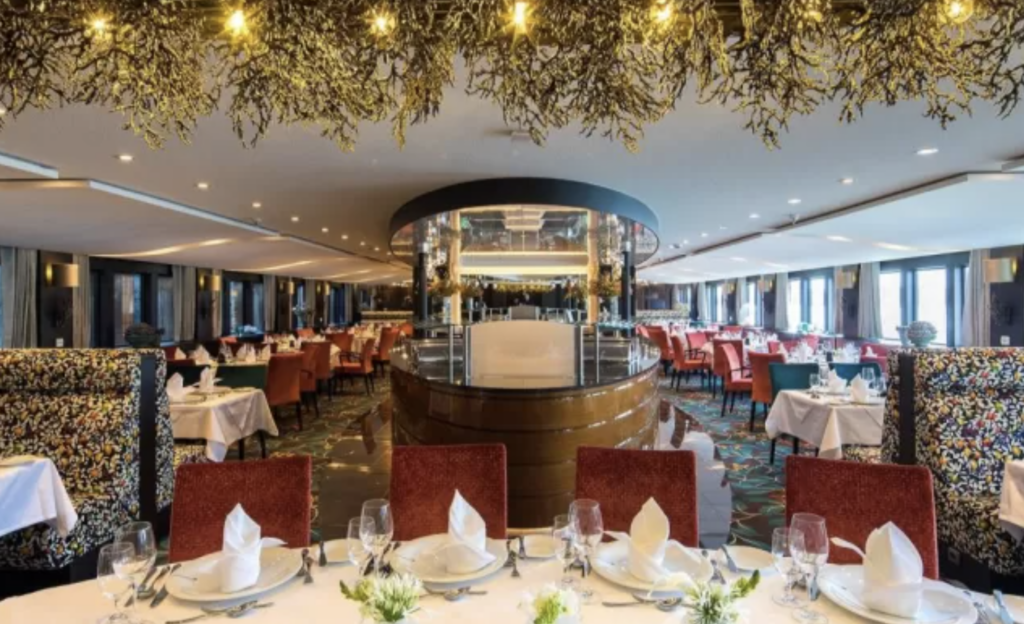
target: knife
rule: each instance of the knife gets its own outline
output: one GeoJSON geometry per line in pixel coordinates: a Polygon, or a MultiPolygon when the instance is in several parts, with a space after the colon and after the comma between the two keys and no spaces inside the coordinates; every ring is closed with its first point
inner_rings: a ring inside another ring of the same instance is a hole
{"type": "Polygon", "coordinates": [[[999,616],[1002,624],[1014,624],[1014,620],[1009,613],[1005,603],[1003,593],[998,589],[992,592],[999,610],[999,616]]]}
{"type": "Polygon", "coordinates": [[[324,542],[321,536],[319,544],[319,566],[324,567],[328,565],[328,561],[325,550],[324,542]]]}
{"type": "MultiPolygon", "coordinates": [[[[167,586],[169,581],[169,577],[152,601],[150,605],[151,608],[156,608],[165,600],[168,594],[167,586]]],[[[173,576],[174,572],[179,568],[181,564],[175,564],[170,567],[169,576],[173,576]]]]}

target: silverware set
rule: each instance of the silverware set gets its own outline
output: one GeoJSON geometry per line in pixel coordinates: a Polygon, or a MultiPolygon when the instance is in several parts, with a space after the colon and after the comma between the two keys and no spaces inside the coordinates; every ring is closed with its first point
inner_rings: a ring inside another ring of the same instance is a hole
{"type": "Polygon", "coordinates": [[[711,581],[713,583],[718,583],[722,585],[727,584],[719,568],[717,560],[709,556],[709,553],[707,549],[701,549],[702,556],[711,563],[713,570],[713,575],[711,581]]]}
{"type": "Polygon", "coordinates": [[[508,538],[506,541],[508,556],[504,567],[510,567],[512,570],[511,578],[521,578],[521,575],[518,569],[518,560],[521,556],[525,557],[525,548],[522,536],[515,538],[508,538]],[[518,539],[520,543],[519,549],[513,549],[512,542],[518,539]]]}
{"type": "MultiPolygon", "coordinates": [[[[166,598],[168,594],[167,585],[167,581],[166,580],[159,591],[157,591],[150,604],[151,609],[152,608],[158,607],[166,598]]],[[[174,573],[179,569],[181,564],[174,564],[164,568],[154,582],[150,589],[153,589],[160,580],[169,575],[173,576],[174,573]]]]}
{"type": "Polygon", "coordinates": [[[633,594],[634,601],[621,602],[603,601],[601,606],[612,608],[618,608],[642,606],[653,606],[660,611],[667,612],[671,612],[681,607],[686,607],[683,597],[674,597],[657,599],[638,594],[633,594]]]}
{"type": "Polygon", "coordinates": [[[301,553],[302,561],[302,567],[299,572],[298,575],[304,578],[304,584],[313,584],[313,578],[311,573],[311,569],[313,564],[313,560],[311,556],[309,556],[309,548],[304,548],[301,553]]]}
{"type": "Polygon", "coordinates": [[[164,624],[185,624],[210,618],[223,616],[232,619],[243,617],[253,610],[267,608],[273,606],[273,603],[262,603],[252,600],[233,607],[218,609],[203,608],[201,614],[188,618],[170,621],[164,624]]]}

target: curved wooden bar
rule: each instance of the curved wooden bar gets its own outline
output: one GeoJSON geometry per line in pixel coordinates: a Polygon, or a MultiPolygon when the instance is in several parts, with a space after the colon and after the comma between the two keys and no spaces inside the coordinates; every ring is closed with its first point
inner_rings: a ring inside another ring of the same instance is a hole
{"type": "Polygon", "coordinates": [[[550,526],[553,517],[567,511],[574,494],[576,449],[581,445],[629,448],[652,448],[657,434],[657,407],[658,367],[657,362],[631,377],[603,384],[556,390],[502,389],[467,387],[424,378],[395,366],[391,374],[393,405],[393,434],[395,444],[414,445],[501,443],[508,448],[509,526],[520,529],[550,526]]]}

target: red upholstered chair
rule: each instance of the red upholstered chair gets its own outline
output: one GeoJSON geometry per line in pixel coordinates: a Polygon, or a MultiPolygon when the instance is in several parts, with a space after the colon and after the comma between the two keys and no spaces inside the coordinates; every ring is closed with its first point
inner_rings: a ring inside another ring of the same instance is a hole
{"type": "Polygon", "coordinates": [[[455,446],[395,446],[393,450],[390,486],[390,499],[394,520],[394,540],[410,540],[429,535],[447,533],[449,508],[456,490],[482,517],[486,523],[488,538],[505,539],[507,535],[507,461],[505,445],[459,445],[455,446]]]}
{"type": "Polygon", "coordinates": [[[646,326],[640,325],[637,327],[637,331],[642,337],[650,339],[650,334],[649,330],[646,326]]]}
{"type": "MultiPolygon", "coordinates": [[[[720,349],[726,368],[724,374],[723,401],[721,414],[724,418],[727,403],[731,395],[731,402],[730,411],[734,411],[736,396],[740,394],[752,394],[753,381],[749,374],[749,370],[743,367],[741,356],[737,353],[736,346],[732,343],[737,341],[716,341],[716,346],[720,349]]],[[[742,349],[742,342],[738,348],[742,349]]]]}
{"type": "Polygon", "coordinates": [[[330,388],[330,382],[333,376],[333,369],[331,361],[331,349],[332,343],[328,341],[323,342],[309,343],[317,347],[315,359],[315,372],[317,392],[321,392],[326,384],[330,388]]]}
{"type": "Polygon", "coordinates": [[[378,347],[373,357],[373,364],[375,369],[379,368],[382,378],[384,375],[385,367],[390,364],[390,354],[391,350],[394,345],[399,333],[399,329],[387,328],[382,331],[378,347]]]}
{"type": "Polygon", "coordinates": [[[662,328],[653,326],[648,329],[650,340],[659,348],[661,361],[664,371],[667,374],[673,361],[673,351],[666,332],[662,328]]]}
{"type": "Polygon", "coordinates": [[[742,331],[742,326],[736,325],[729,325],[724,327],[724,332],[734,334],[740,334],[742,331]]]}
{"type": "Polygon", "coordinates": [[[633,519],[647,500],[653,497],[670,520],[670,537],[687,546],[696,547],[699,541],[697,471],[695,454],[691,451],[664,451],[599,448],[580,446],[577,453],[576,480],[576,498],[599,501],[605,530],[628,532],[633,519]]]}
{"type": "Polygon", "coordinates": [[[802,336],[800,341],[807,343],[808,347],[812,350],[817,350],[820,342],[820,337],[812,334],[807,334],[809,335],[802,336]]]}
{"type": "Polygon", "coordinates": [[[261,536],[281,538],[291,548],[309,546],[311,515],[311,459],[309,455],[242,462],[186,464],[179,467],[176,473],[171,520],[171,528],[168,558],[171,563],[190,560],[222,550],[224,520],[237,504],[241,504],[248,515],[261,526],[261,536]]]}
{"type": "MultiPolygon", "coordinates": [[[[921,556],[926,578],[937,579],[939,570],[935,504],[931,471],[923,466],[905,466],[889,464],[874,464],[796,456],[788,456],[786,466],[786,506],[787,524],[794,513],[812,513],[825,518],[829,536],[842,538],[864,548],[870,532],[890,521],[897,525],[914,544],[921,556]]],[[[829,564],[860,564],[860,558],[850,550],[835,548],[829,552],[829,564]]]]}
{"type": "Polygon", "coordinates": [[[165,354],[166,361],[174,361],[176,352],[179,348],[175,345],[176,346],[166,346],[162,347],[165,354]]]}
{"type": "Polygon", "coordinates": [[[304,339],[312,338],[315,334],[315,330],[311,328],[300,328],[296,330],[296,337],[304,339]]]}
{"type": "Polygon", "coordinates": [[[278,414],[280,406],[295,405],[300,431],[302,427],[301,388],[301,380],[304,357],[302,353],[292,353],[290,354],[276,354],[271,357],[268,366],[267,381],[265,392],[268,403],[273,410],[278,414]]]}
{"type": "Polygon", "coordinates": [[[341,357],[348,358],[349,362],[344,360],[335,369],[335,376],[342,379],[363,377],[367,395],[371,394],[375,389],[373,378],[374,369],[373,358],[375,351],[375,341],[369,338],[363,342],[362,352],[358,354],[352,353],[343,353],[341,357]]]}
{"type": "Polygon", "coordinates": [[[410,338],[414,336],[414,326],[411,322],[406,322],[401,325],[399,329],[402,334],[410,338]]]}
{"type": "Polygon", "coordinates": [[[754,431],[756,407],[760,403],[763,407],[764,416],[767,417],[769,407],[773,400],[772,386],[769,367],[771,363],[785,364],[785,357],[780,353],[765,353],[752,352],[748,354],[750,362],[752,386],[751,397],[751,415],[749,428],[750,432],[754,431]]]}
{"type": "Polygon", "coordinates": [[[672,335],[671,340],[674,357],[673,364],[672,383],[678,390],[678,385],[685,374],[688,383],[690,374],[697,372],[701,374],[703,386],[704,372],[707,368],[705,363],[706,353],[699,351],[695,352],[686,349],[682,339],[678,336],[672,335]]]}
{"type": "Polygon", "coordinates": [[[742,339],[730,340],[726,340],[715,338],[712,341],[714,351],[714,355],[712,363],[712,386],[713,398],[716,394],[716,382],[719,378],[724,383],[732,369],[726,358],[722,352],[722,347],[725,343],[733,345],[734,349],[740,356],[740,360],[742,363],[742,355],[744,347],[742,339]]]}
{"type": "Polygon", "coordinates": [[[888,346],[876,343],[862,343],[860,354],[862,363],[875,363],[879,365],[883,375],[888,375],[888,354],[890,350],[888,346]],[[872,357],[865,355],[869,346],[875,355],[872,357]]]}
{"type": "Polygon", "coordinates": [[[351,350],[353,335],[347,332],[342,332],[338,333],[330,334],[330,339],[333,344],[338,347],[343,354],[351,350]]]}

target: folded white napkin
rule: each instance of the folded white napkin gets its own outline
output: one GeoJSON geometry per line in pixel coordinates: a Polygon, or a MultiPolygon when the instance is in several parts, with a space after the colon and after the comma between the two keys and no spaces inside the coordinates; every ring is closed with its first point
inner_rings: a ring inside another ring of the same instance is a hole
{"type": "Polygon", "coordinates": [[[482,517],[456,490],[449,512],[448,540],[434,553],[444,563],[446,571],[451,574],[468,574],[481,569],[495,560],[495,555],[487,551],[486,525],[482,517]]]}
{"type": "Polygon", "coordinates": [[[801,361],[808,361],[811,357],[813,355],[813,351],[810,347],[806,342],[800,342],[796,349],[797,354],[801,361]]]}
{"type": "Polygon", "coordinates": [[[245,363],[255,363],[257,360],[255,350],[247,346],[246,351],[244,358],[245,363]]]}
{"type": "Polygon", "coordinates": [[[895,524],[889,522],[871,533],[866,544],[864,564],[864,592],[862,598],[865,605],[873,610],[903,618],[913,618],[917,613],[921,603],[923,571],[923,564],[919,554],[911,541],[895,524]]]}
{"type": "Polygon", "coordinates": [[[200,372],[200,380],[198,386],[200,392],[209,392],[213,390],[215,386],[214,372],[211,368],[207,367],[200,372]]]}
{"type": "Polygon", "coordinates": [[[262,351],[260,360],[261,359],[265,361],[270,361],[272,354],[272,350],[270,346],[266,346],[262,351]]]}
{"type": "Polygon", "coordinates": [[[218,563],[218,570],[221,591],[226,593],[239,591],[255,584],[259,578],[260,568],[260,555],[262,548],[283,545],[283,541],[276,538],[261,538],[261,528],[245,512],[239,503],[225,519],[221,557],[218,563]]]}
{"type": "Polygon", "coordinates": [[[869,398],[869,384],[858,374],[850,383],[850,393],[852,401],[859,403],[866,403],[869,398]]]}
{"type": "Polygon", "coordinates": [[[193,358],[194,362],[198,365],[205,365],[210,364],[211,359],[209,354],[201,344],[193,353],[193,358]]]}
{"type": "Polygon", "coordinates": [[[866,357],[873,358],[878,357],[870,346],[866,348],[864,355],[866,357]]]}
{"type": "Polygon", "coordinates": [[[780,344],[778,353],[782,355],[785,361],[789,362],[789,354],[784,344],[780,344]]]}
{"type": "Polygon", "coordinates": [[[1001,526],[1016,539],[1020,542],[1024,537],[1024,460],[1006,461],[1003,479],[999,510],[999,517],[1001,526]]]}
{"type": "Polygon", "coordinates": [[[194,389],[184,387],[182,375],[175,373],[168,379],[167,386],[167,393],[171,402],[179,402],[185,399],[183,398],[191,393],[194,389]]]}
{"type": "Polygon", "coordinates": [[[185,354],[180,348],[176,348],[176,349],[174,353],[173,359],[178,360],[182,360],[187,359],[185,354]]]}
{"type": "Polygon", "coordinates": [[[846,387],[847,381],[839,376],[835,370],[831,370],[828,375],[828,388],[835,392],[843,391],[846,387]]]}
{"type": "Polygon", "coordinates": [[[689,584],[693,581],[684,570],[697,570],[702,563],[695,556],[676,541],[668,539],[670,532],[669,519],[652,497],[643,506],[632,522],[629,534],[610,531],[606,532],[617,540],[628,544],[627,566],[630,573],[639,580],[651,583],[663,583],[667,581],[682,584],[689,584]]]}

